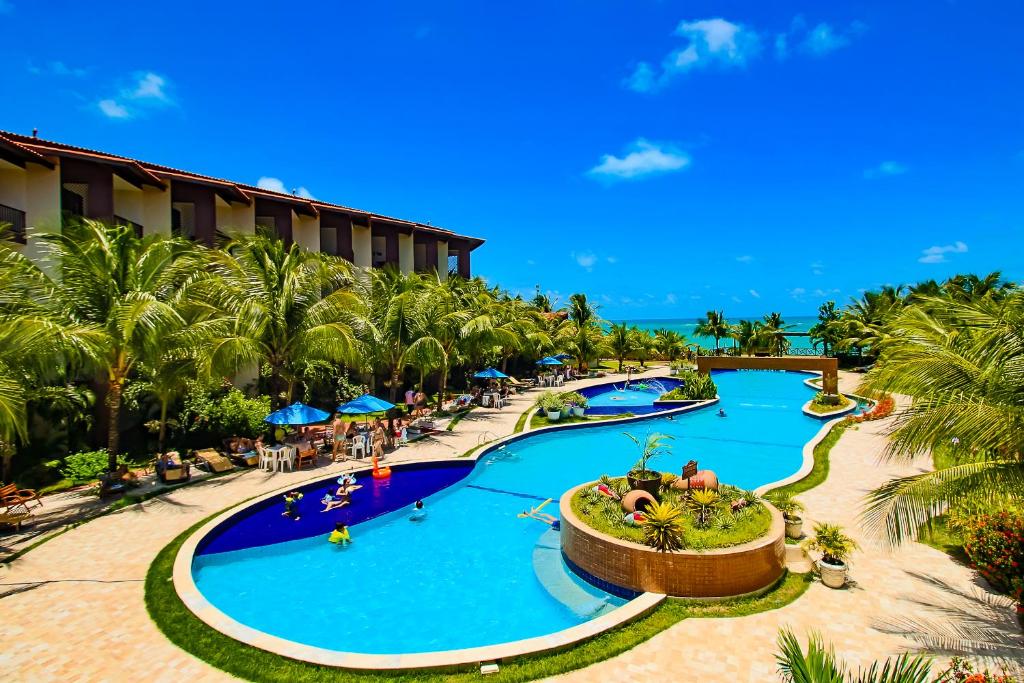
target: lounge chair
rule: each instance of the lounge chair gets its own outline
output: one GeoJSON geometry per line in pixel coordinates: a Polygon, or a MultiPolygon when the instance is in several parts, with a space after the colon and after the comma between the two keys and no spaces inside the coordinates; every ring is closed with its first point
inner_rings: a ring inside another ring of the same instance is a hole
{"type": "Polygon", "coordinates": [[[235,437],[224,440],[225,455],[240,465],[251,467],[256,466],[259,462],[260,456],[256,449],[252,440],[235,437]]]}
{"type": "Polygon", "coordinates": [[[22,524],[34,516],[32,512],[23,504],[17,504],[7,508],[5,512],[0,512],[0,525],[5,526],[13,526],[17,531],[21,531],[22,524]]]}
{"type": "Polygon", "coordinates": [[[301,470],[305,463],[315,467],[317,463],[318,455],[318,450],[310,444],[305,442],[296,445],[297,453],[296,467],[301,470]]]}
{"type": "Polygon", "coordinates": [[[182,481],[187,481],[191,479],[190,463],[183,461],[175,461],[173,456],[166,454],[157,459],[155,466],[156,472],[159,480],[164,483],[172,483],[182,481]]]}
{"type": "Polygon", "coordinates": [[[9,509],[20,504],[27,506],[28,503],[34,501],[40,506],[42,506],[42,502],[38,493],[32,489],[19,489],[14,483],[0,487],[0,503],[9,509]]]}
{"type": "Polygon", "coordinates": [[[208,468],[210,472],[217,473],[225,472],[233,470],[234,466],[230,460],[213,449],[204,449],[195,452],[194,457],[198,463],[203,463],[208,468]]]}

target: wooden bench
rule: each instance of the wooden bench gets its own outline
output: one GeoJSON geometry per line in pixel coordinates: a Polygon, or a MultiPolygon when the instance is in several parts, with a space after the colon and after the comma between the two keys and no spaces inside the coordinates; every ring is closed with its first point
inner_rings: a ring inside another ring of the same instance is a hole
{"type": "Polygon", "coordinates": [[[20,489],[14,484],[9,484],[0,487],[0,502],[8,511],[12,508],[18,505],[23,505],[27,508],[28,503],[34,501],[41,507],[42,503],[40,496],[35,490],[29,489],[20,489]]]}

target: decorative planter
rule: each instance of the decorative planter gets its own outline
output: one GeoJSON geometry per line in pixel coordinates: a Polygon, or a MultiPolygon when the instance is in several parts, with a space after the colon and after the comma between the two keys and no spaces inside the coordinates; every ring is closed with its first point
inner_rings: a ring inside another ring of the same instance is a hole
{"type": "Polygon", "coordinates": [[[784,517],[785,521],[786,537],[793,539],[799,539],[803,536],[802,529],[802,518],[798,517],[784,517]]]}
{"type": "Polygon", "coordinates": [[[835,565],[819,559],[818,567],[822,583],[830,588],[837,589],[841,588],[845,585],[847,578],[847,567],[846,563],[842,563],[835,565]]]}
{"type": "Polygon", "coordinates": [[[573,415],[577,417],[584,417],[585,408],[580,406],[574,406],[571,410],[573,415]]]}
{"type": "Polygon", "coordinates": [[[560,418],[560,411],[549,411],[545,411],[546,415],[549,421],[558,421],[560,418]]]}
{"type": "Polygon", "coordinates": [[[634,477],[632,473],[628,473],[627,480],[631,489],[636,489],[645,491],[653,496],[657,499],[660,490],[661,480],[660,476],[648,479],[641,479],[634,477]]]}

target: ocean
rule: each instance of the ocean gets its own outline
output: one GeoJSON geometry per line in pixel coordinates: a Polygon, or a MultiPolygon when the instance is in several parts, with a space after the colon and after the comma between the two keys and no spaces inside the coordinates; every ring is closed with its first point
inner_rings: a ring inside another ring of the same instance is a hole
{"type": "MultiPolygon", "coordinates": [[[[698,336],[693,333],[697,323],[695,318],[614,320],[610,322],[620,323],[624,322],[629,325],[652,331],[659,329],[665,329],[677,332],[685,336],[690,343],[697,343],[706,348],[714,348],[714,338],[698,336]]],[[[816,316],[785,316],[784,320],[790,332],[807,332],[817,321],[816,316]]],[[[792,348],[813,348],[809,337],[801,336],[789,337],[792,348]]],[[[732,340],[724,339],[719,341],[721,347],[728,347],[732,345],[732,340]]],[[[726,318],[731,325],[737,323],[741,318],[726,318]]],[[[745,318],[752,320],[756,318],[745,318]]]]}

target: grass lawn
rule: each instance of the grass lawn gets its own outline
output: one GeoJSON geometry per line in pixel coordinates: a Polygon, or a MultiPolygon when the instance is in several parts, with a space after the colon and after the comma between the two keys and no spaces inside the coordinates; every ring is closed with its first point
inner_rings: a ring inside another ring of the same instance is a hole
{"type": "MultiPolygon", "coordinates": [[[[967,564],[967,557],[963,550],[963,539],[957,530],[948,527],[946,516],[939,516],[929,525],[920,526],[918,541],[945,553],[958,562],[967,564]]],[[[935,448],[932,453],[934,469],[941,469],[968,462],[970,458],[961,456],[952,445],[935,448]]]]}
{"type": "MultiPolygon", "coordinates": [[[[749,506],[735,514],[729,510],[729,504],[724,497],[722,502],[716,506],[715,520],[706,529],[696,526],[694,515],[689,512],[681,517],[683,531],[684,547],[689,550],[704,550],[736,546],[766,536],[771,526],[771,513],[762,505],[749,506]],[[728,525],[718,524],[727,521],[728,525]]],[[[596,497],[582,489],[574,495],[571,502],[574,513],[591,528],[619,539],[643,545],[644,541],[642,528],[624,523],[620,503],[606,496],[596,497]]],[[[685,495],[678,488],[662,493],[662,502],[670,502],[685,508],[685,495]]],[[[731,493],[736,497],[742,495],[740,491],[732,487],[723,487],[723,492],[731,493]]]]}
{"type": "Polygon", "coordinates": [[[617,418],[633,416],[631,412],[617,415],[598,415],[578,417],[576,416],[561,416],[559,420],[553,421],[548,420],[546,414],[535,415],[530,423],[532,429],[554,425],[567,424],[571,424],[587,422],[594,422],[617,418]]]}
{"type": "Polygon", "coordinates": [[[793,495],[799,494],[814,488],[824,482],[829,472],[829,455],[832,448],[837,442],[850,423],[840,422],[832,427],[824,439],[815,446],[813,452],[814,463],[811,471],[802,479],[787,485],[771,490],[782,492],[787,492],[793,495]]]}
{"type": "MultiPolygon", "coordinates": [[[[254,681],[326,682],[395,681],[468,682],[481,680],[476,666],[454,671],[368,672],[329,668],[288,659],[237,642],[202,623],[179,600],[170,579],[175,555],[186,538],[208,520],[203,520],[179,536],[161,551],[151,565],[145,581],[145,600],[150,616],[168,639],[182,649],[218,668],[241,678],[254,681]]],[[[668,600],[642,619],[605,633],[566,651],[520,658],[501,664],[500,672],[487,678],[496,681],[529,681],[581,668],[617,655],[645,641],[683,619],[696,618],[737,617],[780,608],[792,602],[805,592],[812,580],[812,575],[787,573],[775,586],[762,595],[710,603],[684,600],[668,600]]]]}

